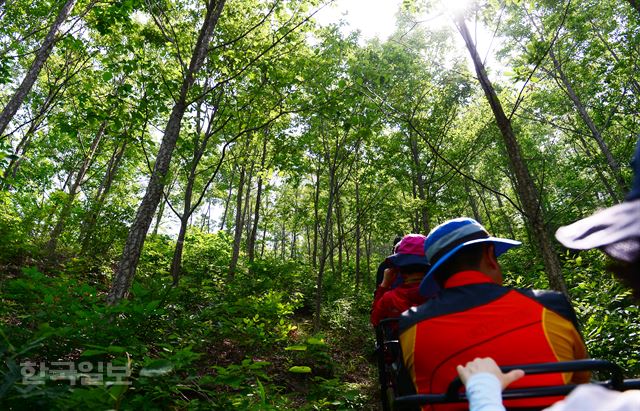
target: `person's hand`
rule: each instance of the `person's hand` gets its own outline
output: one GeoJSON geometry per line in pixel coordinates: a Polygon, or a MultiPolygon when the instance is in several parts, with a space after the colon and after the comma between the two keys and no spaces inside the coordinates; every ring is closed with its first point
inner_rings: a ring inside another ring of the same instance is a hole
{"type": "Polygon", "coordinates": [[[524,371],[519,369],[513,370],[505,374],[500,369],[496,363],[492,358],[486,357],[488,358],[477,358],[472,361],[467,363],[466,366],[458,365],[456,369],[461,380],[465,385],[472,375],[483,372],[494,374],[500,382],[503,390],[511,383],[521,378],[525,375],[524,371]]]}
{"type": "Polygon", "coordinates": [[[397,270],[394,268],[389,268],[385,269],[382,283],[380,284],[382,287],[389,288],[392,286],[397,276],[397,270]]]}

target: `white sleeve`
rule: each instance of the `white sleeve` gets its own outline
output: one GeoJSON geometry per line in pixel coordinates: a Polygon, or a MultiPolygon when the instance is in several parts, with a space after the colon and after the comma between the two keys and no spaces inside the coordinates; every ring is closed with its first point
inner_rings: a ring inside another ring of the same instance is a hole
{"type": "Polygon", "coordinates": [[[490,373],[483,372],[472,375],[466,384],[466,394],[469,401],[469,411],[505,411],[502,401],[502,391],[501,384],[497,377],[490,373]]]}

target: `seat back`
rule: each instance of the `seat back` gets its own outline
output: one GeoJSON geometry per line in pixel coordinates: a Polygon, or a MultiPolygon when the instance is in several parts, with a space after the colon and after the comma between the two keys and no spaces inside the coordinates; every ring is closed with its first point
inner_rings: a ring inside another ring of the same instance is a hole
{"type": "MultiPolygon", "coordinates": [[[[394,398],[413,395],[416,393],[415,388],[402,359],[401,347],[398,338],[398,318],[389,318],[381,321],[376,328],[376,339],[377,345],[376,349],[382,402],[384,411],[394,409],[394,398]]],[[[408,405],[408,408],[403,409],[419,410],[419,405],[408,405]]]]}
{"type": "MultiPolygon", "coordinates": [[[[549,363],[517,365],[500,367],[504,373],[514,369],[522,369],[528,374],[541,374],[563,372],[592,371],[601,371],[610,377],[606,380],[592,382],[612,389],[623,391],[627,389],[640,387],[640,379],[624,380],[622,370],[619,366],[606,360],[591,359],[549,363]]],[[[461,403],[467,401],[461,380],[457,377],[450,383],[446,392],[438,394],[420,394],[400,396],[393,399],[394,409],[403,409],[407,406],[419,406],[431,404],[438,404],[461,403]]],[[[506,389],[502,394],[503,400],[560,396],[569,394],[577,385],[572,384],[541,387],[532,387],[513,389],[506,389]]],[[[520,411],[524,408],[509,408],[520,411]]],[[[534,407],[527,409],[538,409],[534,407]]]]}

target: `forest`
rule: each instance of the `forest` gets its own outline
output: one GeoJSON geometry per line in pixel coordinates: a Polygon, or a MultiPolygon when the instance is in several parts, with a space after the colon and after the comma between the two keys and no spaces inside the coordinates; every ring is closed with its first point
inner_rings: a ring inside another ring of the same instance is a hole
{"type": "Polygon", "coordinates": [[[456,13],[439,0],[404,0],[396,12],[394,33],[386,39],[365,39],[339,22],[321,26],[314,17],[332,0],[0,0],[0,371],[0,409],[288,410],[379,409],[373,330],[368,320],[378,264],[391,253],[394,236],[427,232],[447,219],[466,216],[481,222],[493,235],[520,240],[524,245],[500,258],[507,285],[559,290],[571,298],[591,357],[612,360],[631,377],[640,377],[640,312],[629,290],[612,278],[602,253],[567,251],[552,237],[556,229],[623,200],[633,176],[629,164],[640,129],[640,3],[635,0],[472,0],[456,13]],[[481,31],[492,52],[476,48],[481,31]]]}

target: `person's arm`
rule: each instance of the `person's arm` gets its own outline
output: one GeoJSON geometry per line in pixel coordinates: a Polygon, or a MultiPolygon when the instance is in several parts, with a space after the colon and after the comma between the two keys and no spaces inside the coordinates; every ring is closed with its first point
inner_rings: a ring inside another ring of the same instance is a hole
{"type": "Polygon", "coordinates": [[[508,385],[524,376],[524,371],[517,369],[506,373],[502,373],[498,366],[492,358],[477,358],[463,366],[459,365],[456,367],[459,377],[466,387],[466,395],[469,400],[469,411],[504,411],[505,409],[502,403],[501,391],[508,386],[508,385]]]}
{"type": "Polygon", "coordinates": [[[386,311],[384,302],[382,299],[385,293],[391,290],[391,286],[395,280],[396,276],[396,271],[391,268],[387,268],[384,272],[383,280],[379,286],[378,286],[374,295],[374,300],[372,306],[371,314],[370,319],[371,323],[375,328],[382,319],[386,318],[385,311],[386,311]]]}
{"type": "Polygon", "coordinates": [[[381,320],[385,318],[386,306],[384,297],[382,298],[388,289],[382,289],[379,286],[377,292],[376,290],[376,295],[378,298],[374,300],[371,312],[370,319],[371,324],[375,327],[377,327],[381,320]],[[378,296],[378,292],[380,292],[379,296],[378,296]]]}

